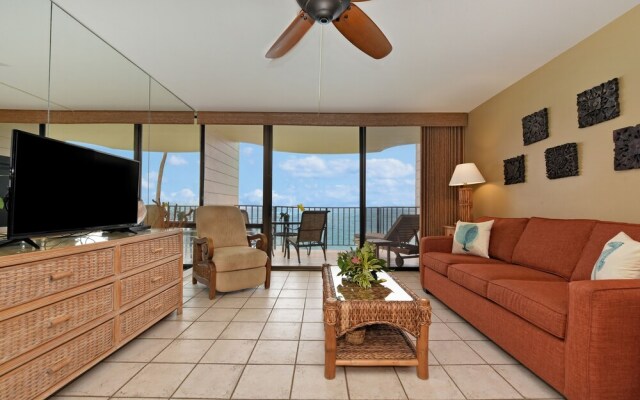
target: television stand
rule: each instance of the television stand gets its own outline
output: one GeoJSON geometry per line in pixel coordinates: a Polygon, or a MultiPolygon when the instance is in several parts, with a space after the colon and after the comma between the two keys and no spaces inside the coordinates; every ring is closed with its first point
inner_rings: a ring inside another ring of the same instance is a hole
{"type": "Polygon", "coordinates": [[[26,238],[22,239],[16,239],[4,240],[0,240],[0,247],[6,246],[15,243],[24,242],[38,250],[40,249],[40,246],[33,241],[33,240],[29,238],[26,238]]]}

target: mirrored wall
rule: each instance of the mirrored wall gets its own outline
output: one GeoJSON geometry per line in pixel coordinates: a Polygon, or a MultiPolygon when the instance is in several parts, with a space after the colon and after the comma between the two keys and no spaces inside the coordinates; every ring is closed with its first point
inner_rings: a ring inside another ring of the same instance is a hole
{"type": "MultiPolygon", "coordinates": [[[[190,228],[193,224],[193,210],[199,204],[200,146],[199,128],[195,123],[193,109],[152,77],[55,4],[47,0],[8,0],[0,2],[0,197],[7,193],[11,131],[16,129],[72,143],[111,154],[141,161],[140,198],[151,208],[164,206],[163,225],[190,228]]],[[[6,216],[0,212],[0,227],[6,226],[6,216]]],[[[190,255],[190,249],[185,249],[185,255],[190,255]]]]}

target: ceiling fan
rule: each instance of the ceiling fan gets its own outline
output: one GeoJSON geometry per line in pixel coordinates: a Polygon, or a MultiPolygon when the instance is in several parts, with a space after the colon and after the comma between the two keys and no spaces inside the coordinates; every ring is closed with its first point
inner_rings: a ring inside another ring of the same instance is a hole
{"type": "Polygon", "coordinates": [[[366,0],[296,0],[302,9],[293,21],[276,41],[266,54],[266,57],[272,59],[281,57],[297,44],[316,21],[322,24],[332,23],[349,41],[363,52],[376,59],[380,59],[388,55],[392,49],[391,44],[379,28],[359,7],[352,3],[366,0]]]}

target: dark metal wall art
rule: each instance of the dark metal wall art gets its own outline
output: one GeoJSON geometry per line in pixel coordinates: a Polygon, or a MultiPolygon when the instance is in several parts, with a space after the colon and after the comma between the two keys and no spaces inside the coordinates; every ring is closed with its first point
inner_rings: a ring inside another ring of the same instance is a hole
{"type": "Polygon", "coordinates": [[[525,155],[520,155],[515,157],[504,160],[504,184],[508,185],[520,183],[525,183],[525,155]]]}
{"type": "Polygon", "coordinates": [[[523,137],[524,145],[528,145],[540,141],[549,137],[548,124],[548,116],[547,107],[541,110],[527,116],[522,119],[523,137]]]}
{"type": "Polygon", "coordinates": [[[619,91],[618,77],[611,80],[581,93],[577,95],[578,117],[579,128],[582,128],[594,125],[620,116],[619,91]]]}
{"type": "Polygon", "coordinates": [[[613,138],[615,146],[614,153],[614,167],[615,171],[634,169],[640,168],[640,125],[636,125],[616,130],[613,133],[613,138]]]}
{"type": "Polygon", "coordinates": [[[578,168],[578,160],[577,143],[569,143],[566,144],[546,149],[545,152],[546,170],[548,179],[556,179],[566,177],[579,175],[578,168]]]}

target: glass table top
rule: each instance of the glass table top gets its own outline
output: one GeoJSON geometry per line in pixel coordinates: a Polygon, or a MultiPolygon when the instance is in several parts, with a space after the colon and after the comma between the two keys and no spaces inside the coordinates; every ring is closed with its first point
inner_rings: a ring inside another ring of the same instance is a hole
{"type": "Polygon", "coordinates": [[[341,301],[360,300],[397,301],[414,301],[413,297],[406,292],[389,274],[382,272],[378,272],[378,278],[384,280],[384,282],[378,283],[374,283],[370,289],[364,289],[355,283],[348,281],[342,276],[338,276],[340,269],[336,266],[331,266],[330,270],[337,300],[341,301]]]}

